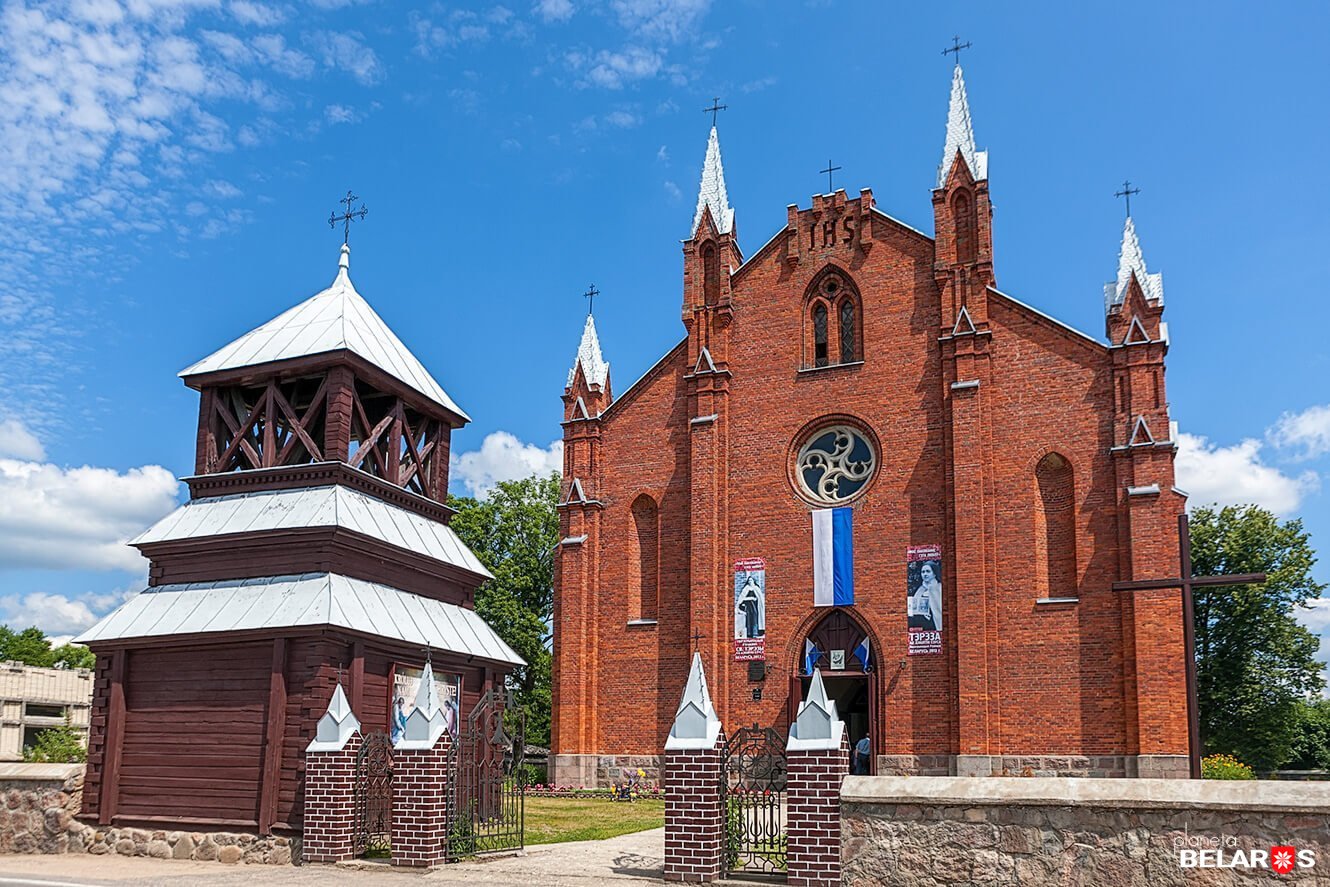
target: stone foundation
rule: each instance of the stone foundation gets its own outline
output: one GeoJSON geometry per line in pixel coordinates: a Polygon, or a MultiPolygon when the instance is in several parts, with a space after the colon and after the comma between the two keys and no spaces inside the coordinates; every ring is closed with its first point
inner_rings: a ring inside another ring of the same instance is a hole
{"type": "Polygon", "coordinates": [[[1286,883],[1330,884],[1330,793],[1312,783],[1130,779],[875,777],[849,776],[841,787],[843,884],[848,885],[907,884],[913,887],[941,887],[960,883],[985,885],[1084,884],[1100,887],[1269,884],[1286,883]],[[1247,868],[1244,860],[1266,858],[1277,845],[1313,854],[1315,867],[1300,865],[1288,875],[1278,875],[1266,865],[1247,868]],[[1233,866],[1239,850],[1245,864],[1233,866]],[[1209,857],[1185,855],[1206,850],[1209,857]]]}
{"type": "Polygon", "coordinates": [[[1185,756],[1144,756],[1122,755],[1088,756],[1061,755],[1001,756],[948,755],[877,755],[877,774],[881,776],[1006,776],[1035,777],[1054,776],[1096,778],[1188,778],[1189,762],[1185,756]]]}
{"type": "Polygon", "coordinates": [[[15,853],[120,855],[238,863],[288,865],[300,859],[300,836],[260,836],[242,833],[163,830],[119,826],[102,827],[75,819],[80,808],[84,765],[0,764],[0,853],[15,853]]]}
{"type": "Polygon", "coordinates": [[[609,788],[611,784],[623,782],[623,768],[630,768],[635,772],[640,769],[644,771],[646,777],[639,777],[640,781],[653,785],[662,785],[660,755],[574,755],[560,754],[551,756],[549,784],[561,787],[566,786],[593,788],[609,788]]]}

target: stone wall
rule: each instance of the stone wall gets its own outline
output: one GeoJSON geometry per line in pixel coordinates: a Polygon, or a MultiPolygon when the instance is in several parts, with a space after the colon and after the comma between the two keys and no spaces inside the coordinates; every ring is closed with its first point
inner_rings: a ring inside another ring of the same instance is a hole
{"type": "Polygon", "coordinates": [[[216,861],[223,863],[258,863],[288,865],[300,858],[300,836],[258,836],[254,834],[98,826],[75,819],[80,807],[84,770],[83,764],[3,764],[0,773],[0,853],[82,853],[216,861]]]}
{"type": "Polygon", "coordinates": [[[624,782],[623,769],[630,768],[635,772],[639,769],[644,771],[646,777],[639,777],[640,781],[648,785],[662,785],[662,772],[660,756],[656,755],[551,755],[550,760],[549,783],[561,787],[609,788],[611,784],[618,784],[624,782]]]}
{"type": "Polygon", "coordinates": [[[842,856],[844,885],[894,884],[921,887],[962,884],[1005,885],[1055,884],[1106,887],[1178,887],[1185,884],[1240,885],[1284,883],[1330,885],[1330,792],[1312,783],[1040,778],[849,777],[842,787],[842,856]],[[1292,847],[1304,852],[1290,875],[1278,875],[1268,865],[1272,847],[1292,847]],[[1306,866],[1307,851],[1314,856],[1315,868],[1306,866]]]}
{"type": "Polygon", "coordinates": [[[1063,755],[990,756],[922,755],[877,755],[877,774],[885,776],[1011,776],[1034,777],[1052,776],[1102,778],[1146,777],[1167,778],[1188,778],[1189,762],[1185,756],[1162,756],[1109,755],[1095,756],[1063,755]]]}

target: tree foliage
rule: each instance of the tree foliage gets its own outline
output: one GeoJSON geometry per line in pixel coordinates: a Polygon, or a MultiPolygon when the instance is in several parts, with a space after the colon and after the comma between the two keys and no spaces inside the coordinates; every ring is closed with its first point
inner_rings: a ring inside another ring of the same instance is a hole
{"type": "Polygon", "coordinates": [[[85,647],[68,643],[53,649],[47,636],[36,626],[16,631],[8,626],[0,625],[0,661],[15,661],[34,666],[45,667],[92,669],[95,665],[95,654],[85,647]]]}
{"type": "Polygon", "coordinates": [[[68,722],[64,725],[43,730],[37,734],[33,745],[24,747],[22,753],[24,762],[51,763],[71,763],[87,761],[87,752],[81,733],[73,728],[68,722]]]}
{"type": "Polygon", "coordinates": [[[1330,700],[1325,698],[1300,704],[1297,716],[1297,729],[1292,746],[1292,757],[1283,765],[1286,769],[1303,770],[1330,770],[1330,700]]]}
{"type": "Polygon", "coordinates": [[[1263,585],[1199,588],[1195,591],[1195,625],[1199,706],[1203,745],[1206,753],[1229,753],[1263,771],[1277,768],[1292,759],[1303,706],[1322,688],[1321,665],[1316,658],[1320,639],[1295,619],[1295,610],[1323,593],[1326,586],[1314,581],[1310,572],[1316,558],[1300,520],[1280,522],[1273,513],[1255,506],[1196,509],[1191,518],[1194,575],[1266,572],[1269,578],[1263,585]]]}
{"type": "Polygon", "coordinates": [[[547,746],[549,741],[551,703],[549,643],[553,601],[553,550],[558,541],[558,474],[503,482],[485,499],[450,497],[449,505],[458,510],[450,525],[495,576],[476,592],[476,610],[528,664],[515,672],[512,685],[517,701],[527,712],[527,742],[547,746]]]}

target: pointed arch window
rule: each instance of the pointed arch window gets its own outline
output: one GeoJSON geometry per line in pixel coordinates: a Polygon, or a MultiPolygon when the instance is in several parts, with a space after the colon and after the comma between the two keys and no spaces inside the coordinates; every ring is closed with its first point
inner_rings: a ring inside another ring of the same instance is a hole
{"type": "Polygon", "coordinates": [[[717,304],[720,294],[721,277],[718,251],[716,245],[709,241],[702,246],[704,300],[706,305],[711,306],[717,304]]]}
{"type": "Polygon", "coordinates": [[[1073,470],[1069,461],[1058,453],[1050,453],[1042,458],[1035,468],[1035,524],[1034,529],[1035,569],[1035,585],[1039,596],[1045,598],[1078,598],[1078,584],[1074,484],[1073,470]]]}
{"type": "Polygon", "coordinates": [[[810,369],[858,362],[863,359],[862,304],[856,287],[838,268],[828,267],[810,286],[805,296],[805,322],[803,368],[810,369]]]}
{"type": "Polygon", "coordinates": [[[631,507],[630,560],[628,572],[629,578],[629,603],[631,619],[653,621],[657,619],[658,609],[659,563],[659,517],[657,504],[650,496],[643,494],[635,499],[631,507]]]}
{"type": "Polygon", "coordinates": [[[853,299],[847,296],[840,302],[838,314],[840,339],[840,363],[846,363],[858,360],[856,321],[856,309],[853,299]]]}
{"type": "Polygon", "coordinates": [[[955,236],[957,261],[961,263],[973,262],[976,258],[976,230],[973,203],[967,192],[958,192],[953,203],[953,216],[955,228],[955,236]]]}
{"type": "Polygon", "coordinates": [[[828,365],[829,356],[828,339],[828,311],[826,303],[819,301],[814,304],[812,315],[814,362],[814,367],[824,367],[828,365]]]}

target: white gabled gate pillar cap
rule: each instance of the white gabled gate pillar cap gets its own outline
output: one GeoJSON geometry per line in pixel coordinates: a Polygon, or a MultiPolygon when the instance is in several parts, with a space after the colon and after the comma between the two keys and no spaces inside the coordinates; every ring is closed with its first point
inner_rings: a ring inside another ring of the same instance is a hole
{"type": "Polygon", "coordinates": [[[815,669],[807,697],[801,704],[787,744],[787,751],[806,751],[839,750],[844,734],[844,722],[839,719],[835,702],[827,697],[820,669],[815,669]]]}
{"type": "Polygon", "coordinates": [[[708,750],[714,748],[720,734],[721,724],[710,698],[700,653],[694,653],[686,687],[675,720],[665,744],[666,751],[681,750],[708,750]]]}
{"type": "Polygon", "coordinates": [[[327,711],[319,720],[315,737],[306,748],[307,752],[341,751],[352,736],[360,730],[360,723],[352,711],[340,681],[336,686],[327,711]]]}
{"type": "Polygon", "coordinates": [[[431,663],[427,661],[422,672],[413,709],[406,720],[401,738],[394,745],[394,749],[409,750],[424,750],[433,748],[445,731],[444,715],[439,700],[431,663]]]}

